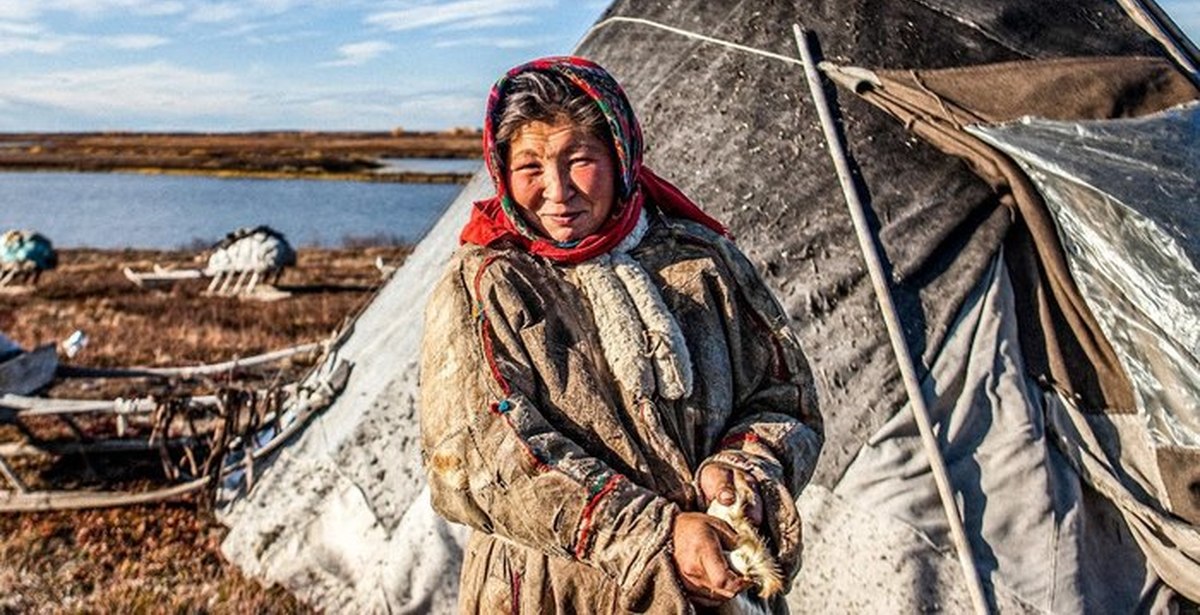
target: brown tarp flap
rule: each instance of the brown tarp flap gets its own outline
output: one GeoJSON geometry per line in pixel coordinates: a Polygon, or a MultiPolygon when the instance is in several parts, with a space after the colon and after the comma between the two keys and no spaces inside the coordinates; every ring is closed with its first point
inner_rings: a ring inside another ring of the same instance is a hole
{"type": "Polygon", "coordinates": [[[1021,222],[1009,241],[1032,243],[1036,259],[1019,263],[1016,279],[1031,283],[1019,303],[1029,309],[1023,317],[1021,340],[1034,375],[1065,392],[1087,410],[1117,413],[1136,411],[1131,383],[1071,277],[1053,219],[1036,188],[1013,160],[962,129],[966,124],[1010,121],[1026,115],[1062,120],[1109,119],[1145,115],[1200,97],[1200,92],[1166,60],[1144,57],[1101,57],[1017,62],[938,70],[876,71],[877,81],[859,80],[853,88],[861,97],[901,120],[911,131],[947,153],[962,158],[999,193],[1002,202],[1016,210],[1021,222]]]}
{"type": "Polygon", "coordinates": [[[1146,115],[1197,98],[1195,86],[1166,59],[1147,57],[1100,57],[1014,62],[925,71],[876,71],[885,89],[909,103],[923,106],[929,112],[944,116],[957,126],[972,123],[1001,123],[1027,116],[1066,121],[1126,118],[1146,115]]]}
{"type": "Polygon", "coordinates": [[[1175,446],[1163,446],[1155,450],[1170,509],[1173,513],[1193,524],[1200,526],[1200,450],[1175,446]]]}

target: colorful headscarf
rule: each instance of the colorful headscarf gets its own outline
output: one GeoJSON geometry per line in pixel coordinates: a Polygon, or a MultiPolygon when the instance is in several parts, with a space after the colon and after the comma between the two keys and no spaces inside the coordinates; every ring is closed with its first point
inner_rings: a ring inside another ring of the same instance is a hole
{"type": "Polygon", "coordinates": [[[646,199],[666,213],[695,220],[722,234],[728,234],[723,225],[707,215],[670,183],[660,178],[642,165],[642,132],[631,106],[621,87],[605,69],[585,58],[561,56],[538,59],[511,69],[495,83],[489,95],[484,122],[483,146],[487,167],[496,189],[496,197],[475,203],[471,218],[460,236],[461,242],[487,246],[503,241],[513,242],[533,253],[558,261],[581,262],[608,252],[630,233],[636,224],[646,199]],[[613,215],[594,233],[571,245],[560,245],[536,233],[521,216],[507,186],[504,161],[495,141],[503,100],[513,77],[531,71],[553,73],[562,76],[596,102],[607,121],[620,172],[619,201],[613,209],[613,215]]]}

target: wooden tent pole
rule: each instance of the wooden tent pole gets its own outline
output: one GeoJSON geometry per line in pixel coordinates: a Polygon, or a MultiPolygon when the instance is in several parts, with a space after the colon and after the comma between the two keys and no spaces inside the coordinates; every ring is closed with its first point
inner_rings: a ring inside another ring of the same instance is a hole
{"type": "Polygon", "coordinates": [[[892,345],[937,488],[946,516],[975,611],[982,615],[990,612],[973,554],[955,498],[947,469],[933,430],[929,414],[885,275],[881,260],[866,220],[864,209],[852,179],[847,157],[838,134],[817,70],[808,36],[797,24],[793,24],[794,35],[801,55],[808,84],[841,185],[892,345]]]}

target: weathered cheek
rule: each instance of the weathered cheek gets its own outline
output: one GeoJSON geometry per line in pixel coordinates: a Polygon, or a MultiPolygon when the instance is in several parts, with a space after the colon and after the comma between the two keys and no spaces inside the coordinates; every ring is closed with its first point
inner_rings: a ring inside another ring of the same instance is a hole
{"type": "Polygon", "coordinates": [[[610,170],[602,167],[594,167],[596,168],[580,170],[572,177],[576,184],[585,192],[591,196],[593,201],[611,203],[614,192],[614,178],[610,170]]]}
{"type": "Polygon", "coordinates": [[[523,207],[529,207],[538,200],[538,195],[541,189],[540,184],[526,180],[518,180],[510,183],[514,199],[523,207]]]}
{"type": "Polygon", "coordinates": [[[590,191],[594,191],[601,186],[601,182],[603,173],[594,168],[573,169],[572,176],[572,180],[577,186],[585,187],[590,191]]]}

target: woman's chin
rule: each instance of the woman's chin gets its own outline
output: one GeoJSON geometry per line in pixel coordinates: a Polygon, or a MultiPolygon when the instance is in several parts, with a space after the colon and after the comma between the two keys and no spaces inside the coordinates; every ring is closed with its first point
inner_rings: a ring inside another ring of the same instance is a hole
{"type": "Polygon", "coordinates": [[[551,235],[551,239],[556,243],[561,244],[578,241],[584,237],[584,235],[578,235],[575,233],[565,232],[567,233],[556,233],[551,235]]]}
{"type": "Polygon", "coordinates": [[[547,228],[544,234],[557,243],[566,243],[581,240],[589,234],[592,230],[573,225],[571,226],[562,226],[547,228]]]}

